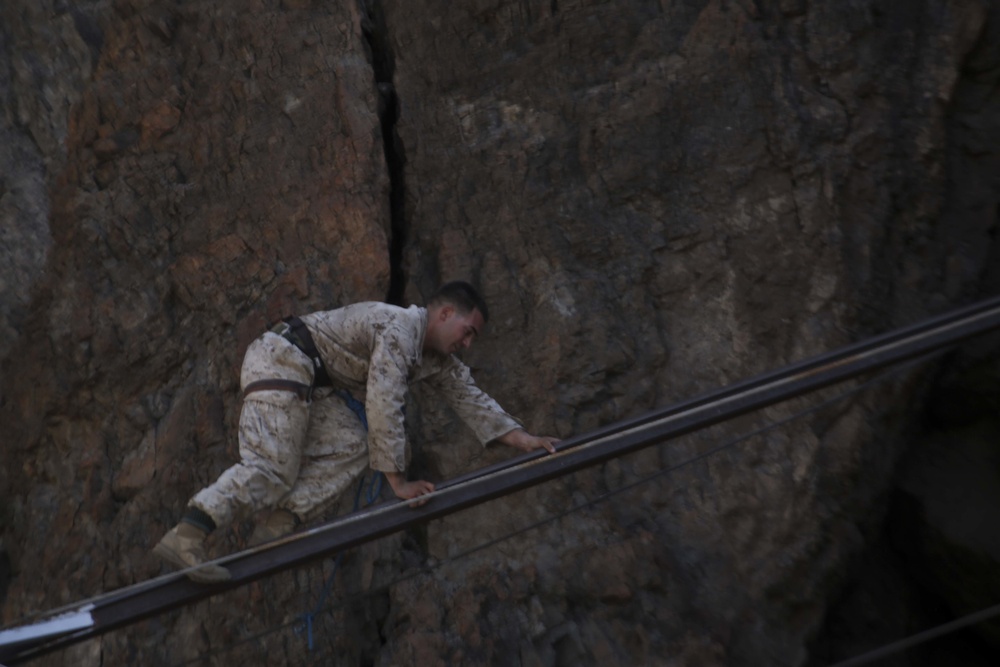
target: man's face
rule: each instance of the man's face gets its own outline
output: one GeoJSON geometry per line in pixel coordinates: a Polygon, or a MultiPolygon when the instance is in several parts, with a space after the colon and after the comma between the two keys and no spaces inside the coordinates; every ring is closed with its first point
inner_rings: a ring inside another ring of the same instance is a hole
{"type": "Polygon", "coordinates": [[[442,354],[454,354],[469,347],[478,336],[483,329],[484,323],[481,313],[476,309],[466,314],[461,313],[452,306],[447,305],[439,311],[430,342],[430,348],[442,354]]]}

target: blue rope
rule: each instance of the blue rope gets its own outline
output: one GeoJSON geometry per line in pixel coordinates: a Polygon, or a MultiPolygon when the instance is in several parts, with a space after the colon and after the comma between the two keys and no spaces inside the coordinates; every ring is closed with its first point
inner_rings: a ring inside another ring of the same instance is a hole
{"type": "Polygon", "coordinates": [[[364,404],[354,398],[350,392],[346,390],[343,390],[337,393],[345,402],[350,409],[354,412],[361,422],[366,432],[368,431],[368,422],[364,404]]]}
{"type": "MultiPolygon", "coordinates": [[[[343,551],[335,559],[332,571],[325,583],[314,609],[302,615],[306,628],[308,649],[310,653],[314,651],[314,635],[313,630],[315,617],[323,610],[343,558],[343,551]]],[[[367,485],[365,475],[361,477],[354,497],[353,511],[357,511],[361,506],[362,492],[364,492],[365,507],[369,506],[377,500],[381,494],[384,477],[380,472],[376,471],[367,485]]],[[[364,405],[352,396],[349,391],[345,390],[337,393],[357,416],[367,432],[368,428],[368,423],[364,405]]]]}

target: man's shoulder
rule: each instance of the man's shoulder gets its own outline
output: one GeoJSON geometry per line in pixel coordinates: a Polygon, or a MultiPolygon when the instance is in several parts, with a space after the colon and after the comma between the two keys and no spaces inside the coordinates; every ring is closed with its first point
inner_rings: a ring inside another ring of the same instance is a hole
{"type": "Polygon", "coordinates": [[[314,319],[331,319],[366,317],[375,316],[387,318],[398,318],[415,316],[420,309],[415,306],[405,308],[384,302],[374,301],[361,301],[328,310],[315,311],[303,317],[314,319]]]}
{"type": "Polygon", "coordinates": [[[386,336],[401,339],[420,339],[426,324],[426,310],[415,306],[405,308],[382,302],[357,302],[331,311],[321,311],[302,317],[313,331],[332,338],[350,338],[362,340],[375,336],[379,337],[386,336]]]}
{"type": "Polygon", "coordinates": [[[422,309],[416,306],[411,306],[407,308],[383,302],[371,301],[358,302],[345,307],[344,309],[351,316],[355,316],[377,318],[387,320],[409,320],[418,319],[422,309]]]}
{"type": "Polygon", "coordinates": [[[345,308],[345,323],[349,326],[366,330],[375,335],[401,339],[417,339],[422,338],[422,332],[426,325],[426,310],[415,306],[405,308],[382,302],[361,302],[345,308]]]}

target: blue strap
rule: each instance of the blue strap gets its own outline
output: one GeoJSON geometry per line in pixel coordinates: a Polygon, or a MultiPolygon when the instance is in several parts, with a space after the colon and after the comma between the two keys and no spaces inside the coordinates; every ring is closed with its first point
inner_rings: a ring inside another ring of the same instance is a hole
{"type": "MultiPolygon", "coordinates": [[[[304,620],[309,652],[314,652],[314,619],[321,612],[332,589],[332,585],[343,558],[343,551],[335,559],[333,569],[326,581],[314,609],[302,615],[302,619],[304,620]]],[[[369,506],[377,500],[381,493],[384,477],[382,473],[376,471],[367,485],[364,475],[360,480],[356,491],[353,510],[357,511],[361,506],[362,493],[364,490],[365,506],[369,506]]],[[[342,390],[337,393],[357,416],[367,432],[368,424],[364,405],[352,396],[348,390],[342,390]]]]}

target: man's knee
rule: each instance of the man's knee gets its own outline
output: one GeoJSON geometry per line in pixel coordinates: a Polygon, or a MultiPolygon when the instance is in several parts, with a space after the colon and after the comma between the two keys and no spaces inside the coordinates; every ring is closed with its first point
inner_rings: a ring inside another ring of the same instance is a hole
{"type": "Polygon", "coordinates": [[[293,488],[298,477],[299,468],[297,460],[293,465],[289,463],[255,461],[251,466],[254,472],[253,477],[256,481],[254,485],[266,490],[267,503],[272,504],[285,495],[293,488]]]}

